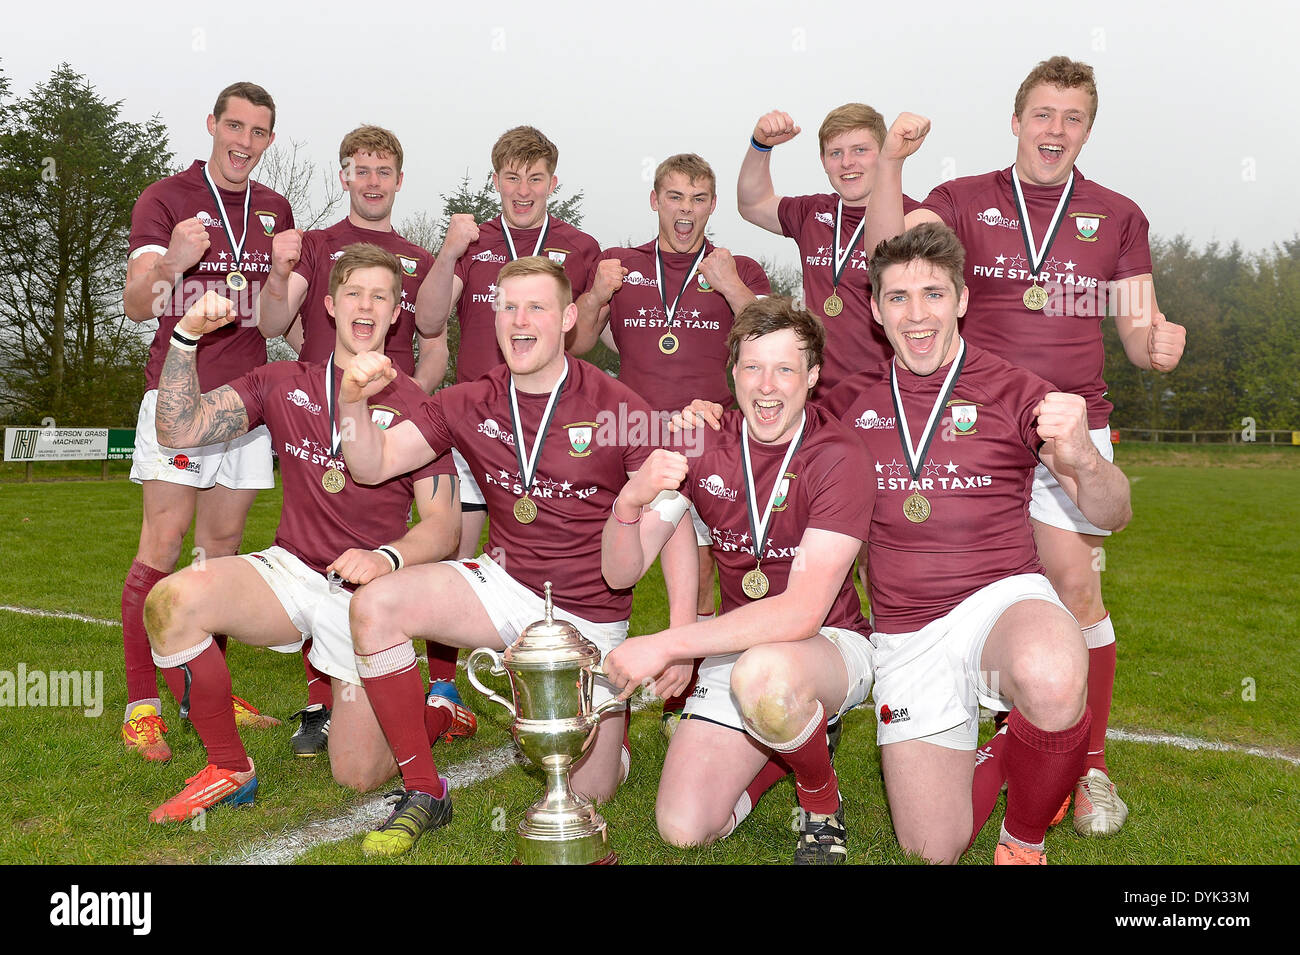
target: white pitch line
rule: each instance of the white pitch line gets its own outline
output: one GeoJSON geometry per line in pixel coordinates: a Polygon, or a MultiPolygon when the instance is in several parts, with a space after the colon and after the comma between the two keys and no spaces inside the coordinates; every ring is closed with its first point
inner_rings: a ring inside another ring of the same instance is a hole
{"type": "Polygon", "coordinates": [[[0,610],[41,617],[69,619],[106,626],[120,627],[120,620],[109,620],[91,617],[69,612],[49,611],[6,605],[0,605],[0,610]]]}
{"type": "Polygon", "coordinates": [[[1107,739],[1148,744],[1172,745],[1191,751],[1204,750],[1245,754],[1281,760],[1296,766],[1300,766],[1300,758],[1276,749],[1268,749],[1252,746],[1244,746],[1188,737],[1163,734],[1137,733],[1119,729],[1107,729],[1107,739]]]}

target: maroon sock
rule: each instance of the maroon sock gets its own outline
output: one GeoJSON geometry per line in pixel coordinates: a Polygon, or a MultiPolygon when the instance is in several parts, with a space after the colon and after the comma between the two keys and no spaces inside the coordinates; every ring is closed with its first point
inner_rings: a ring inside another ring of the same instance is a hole
{"type": "Polygon", "coordinates": [[[426,640],[426,651],[430,682],[441,681],[455,682],[459,648],[445,645],[432,640],[426,640]]]}
{"type": "Polygon", "coordinates": [[[249,768],[249,761],[237,731],[231,701],[231,676],[223,656],[213,641],[200,653],[187,662],[174,666],[160,667],[171,691],[182,704],[188,703],[189,717],[207,751],[209,764],[243,773],[249,768]]]}
{"type": "Polygon", "coordinates": [[[153,699],[158,696],[157,677],[144,620],[144,603],[154,585],[170,574],[136,560],[132,564],[123,585],[121,604],[121,614],[128,703],[140,700],[153,699]]]}
{"type": "Polygon", "coordinates": [[[766,741],[766,745],[776,750],[794,774],[797,799],[801,808],[807,812],[830,814],[839,809],[840,801],[837,777],[829,755],[827,735],[827,718],[823,707],[818,703],[815,717],[795,739],[777,747],[766,741]]]}
{"type": "Polygon", "coordinates": [[[303,665],[307,680],[308,699],[307,703],[308,707],[319,704],[328,709],[332,709],[332,688],[329,676],[317,670],[309,659],[309,652],[314,641],[309,637],[304,643],[302,650],[303,665]]]}
{"type": "Polygon", "coordinates": [[[1006,766],[1004,754],[1008,734],[998,732],[985,745],[977,750],[972,793],[973,825],[970,843],[972,845],[994,809],[1006,778],[1006,766]]]}
{"type": "Polygon", "coordinates": [[[1116,666],[1117,643],[1112,642],[1107,645],[1088,650],[1089,667],[1087,697],[1088,705],[1093,715],[1093,719],[1085,762],[1084,773],[1089,769],[1096,768],[1106,772],[1105,743],[1111,706],[1116,666]]]}
{"type": "Polygon", "coordinates": [[[357,667],[369,700],[400,770],[405,788],[439,796],[445,792],[432,758],[424,711],[438,709],[424,705],[424,687],[412,644],[405,642],[370,655],[356,654],[357,667]]]}
{"type": "Polygon", "coordinates": [[[442,739],[451,727],[453,720],[451,711],[446,706],[433,706],[425,704],[423,708],[423,715],[428,745],[431,747],[442,739]]]}
{"type": "Polygon", "coordinates": [[[746,794],[749,798],[752,805],[756,805],[761,797],[777,782],[790,773],[790,769],[778,755],[774,755],[761,769],[746,789],[746,794]]]}
{"type": "Polygon", "coordinates": [[[686,687],[681,693],[665,699],[663,703],[663,713],[682,712],[686,701],[694,691],[702,659],[696,659],[693,663],[692,675],[686,687]]]}
{"type": "Polygon", "coordinates": [[[1041,844],[1049,825],[1082,772],[1091,722],[1091,712],[1086,707],[1083,716],[1073,727],[1058,732],[1047,732],[1029,723],[1016,708],[1007,720],[1009,731],[1004,751],[1008,789],[1004,828],[1014,839],[1029,845],[1041,844]]]}
{"type": "Polygon", "coordinates": [[[212,636],[215,643],[223,657],[226,655],[228,637],[224,634],[213,634],[212,636]]]}

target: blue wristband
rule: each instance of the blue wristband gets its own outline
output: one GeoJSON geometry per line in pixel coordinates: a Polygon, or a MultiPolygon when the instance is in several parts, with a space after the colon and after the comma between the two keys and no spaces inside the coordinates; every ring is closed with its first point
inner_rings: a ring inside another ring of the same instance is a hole
{"type": "Polygon", "coordinates": [[[751,147],[759,152],[766,153],[771,151],[773,147],[771,146],[765,146],[761,144],[751,135],[751,147]]]}

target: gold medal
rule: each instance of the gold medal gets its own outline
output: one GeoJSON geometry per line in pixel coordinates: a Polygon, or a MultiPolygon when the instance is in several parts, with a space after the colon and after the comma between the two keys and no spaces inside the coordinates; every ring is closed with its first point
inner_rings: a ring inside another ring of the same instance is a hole
{"type": "Polygon", "coordinates": [[[742,590],[750,599],[760,599],[768,593],[770,586],[768,577],[758,567],[746,573],[742,579],[742,590]]]}
{"type": "Polygon", "coordinates": [[[538,511],[536,504],[531,498],[526,495],[516,500],[513,508],[513,512],[517,521],[522,524],[530,524],[536,519],[538,511]]]}
{"type": "Polygon", "coordinates": [[[229,288],[235,291],[241,291],[248,286],[248,280],[241,272],[236,270],[228,273],[225,280],[229,288]]]}
{"type": "Polygon", "coordinates": [[[658,345],[661,352],[666,355],[672,355],[677,351],[680,345],[680,341],[677,336],[670,332],[663,335],[659,341],[658,345]]]}
{"type": "Polygon", "coordinates": [[[322,476],[322,484],[326,491],[332,494],[336,494],[342,491],[346,485],[346,480],[342,472],[333,468],[328,468],[322,476]]]}
{"type": "Polygon", "coordinates": [[[913,492],[903,503],[903,513],[910,522],[919,524],[927,520],[931,513],[931,506],[928,500],[918,492],[913,492]]]}
{"type": "Polygon", "coordinates": [[[824,303],[824,312],[829,317],[836,317],[842,313],[844,305],[843,301],[838,295],[836,291],[833,291],[830,297],[827,298],[824,303]]]}
{"type": "Polygon", "coordinates": [[[1044,308],[1048,300],[1048,294],[1045,288],[1034,284],[1024,292],[1022,299],[1024,304],[1028,309],[1038,311],[1044,308]]]}

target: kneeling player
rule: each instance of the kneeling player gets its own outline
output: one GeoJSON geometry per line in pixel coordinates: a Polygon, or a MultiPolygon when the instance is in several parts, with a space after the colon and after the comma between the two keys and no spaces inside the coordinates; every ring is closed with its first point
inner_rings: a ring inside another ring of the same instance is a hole
{"type": "MultiPolygon", "coordinates": [[[[229,440],[265,422],[280,453],[285,503],[273,547],[258,553],[213,559],[168,577],[153,589],[146,604],[146,620],[154,658],[207,748],[209,765],[151,815],[154,822],[180,821],[220,803],[236,805],[250,802],[258,786],[253,765],[240,742],[229,701],[231,676],[211,634],[219,631],[245,643],[297,653],[307,636],[314,637],[310,655],[314,667],[332,678],[335,692],[328,751],[335,780],[363,792],[390,778],[397,769],[355,669],[348,619],[351,585],[368,583],[408,563],[435,560],[455,551],[459,525],[454,467],[449,460],[398,476],[377,487],[361,487],[348,476],[339,451],[340,434],[336,409],[341,367],[357,353],[380,349],[400,308],[401,268],[394,255],[370,245],[354,245],[345,250],[332,271],[326,304],[337,325],[335,353],[325,363],[279,362],[261,368],[204,396],[200,394],[194,359],[198,337],[238,317],[232,303],[210,291],[179,321],[161,375],[157,419],[162,439],[180,447],[229,440]],[[407,520],[413,493],[422,521],[408,532],[407,520]]],[[[384,426],[403,420],[420,399],[421,388],[404,375],[370,398],[366,414],[384,426]]]]}
{"type": "Polygon", "coordinates": [[[1089,658],[1080,628],[1041,571],[1028,513],[1035,466],[1042,462],[1091,522],[1108,530],[1120,530],[1130,518],[1128,482],[1120,470],[1103,458],[1089,438],[1085,400],[962,339],[957,330],[969,297],[963,281],[964,249],[950,228],[928,223],[878,245],[870,260],[873,313],[895,351],[891,362],[848,379],[827,398],[828,407],[855,428],[875,465],[876,497],[869,543],[876,677],[874,693],[883,772],[895,830],[903,848],[933,861],[955,862],[984,820],[972,808],[972,785],[988,810],[1004,778],[1008,787],[1006,815],[995,858],[998,863],[1044,863],[1044,833],[1083,767],[1091,720],[1084,701],[1089,658]],[[979,703],[1012,712],[1000,758],[975,766],[979,703]]]}
{"type": "Polygon", "coordinates": [[[803,826],[793,861],[804,864],[843,862],[846,856],[843,808],[828,747],[827,726],[866,698],[871,686],[871,654],[859,601],[849,574],[869,527],[873,489],[859,484],[869,465],[852,432],[806,399],[818,379],[826,333],[819,321],[784,298],[767,298],[748,305],[737,318],[728,340],[739,409],[723,415],[721,433],[702,431],[702,451],[691,458],[659,449],[622,490],[606,527],[603,554],[604,575],[613,587],[631,587],[644,573],[691,501],[711,531],[712,551],[718,565],[724,614],[718,618],[630,640],[607,657],[604,670],[626,695],[671,664],[706,657],[665,761],[656,812],[662,838],[677,845],[704,845],[729,834],[748,811],[747,787],[772,773],[772,760],[793,770],[803,826]],[[652,505],[659,492],[681,486],[682,495],[664,495],[652,505]]]}
{"type": "MultiPolygon", "coordinates": [[[[384,826],[365,837],[363,852],[390,855],[408,851],[424,832],[448,822],[452,802],[425,743],[412,638],[433,639],[452,646],[504,648],[543,615],[543,583],[552,580],[555,610],[606,653],[625,639],[632,590],[611,588],[601,577],[599,541],[608,512],[628,476],[643,464],[651,449],[630,443],[629,435],[605,435],[604,421],[651,421],[651,409],[630,390],[591,365],[564,355],[564,338],[578,317],[565,269],[548,258],[529,255],[504,265],[497,279],[496,339],[506,362],[475,381],[445,389],[425,400],[407,421],[383,431],[373,426],[362,402],[395,374],[384,356],[359,354],[343,380],[341,416],[355,419],[356,429],[345,429],[343,449],[349,467],[360,481],[378,482],[424,464],[454,444],[483,491],[490,518],[487,556],[406,569],[359,592],[350,613],[358,667],[402,773],[406,794],[384,826]]],[[[574,767],[574,789],[596,800],[609,799],[619,784],[625,713],[606,715],[586,756],[574,767]]],[[[689,667],[677,669],[666,682],[680,688],[690,676],[689,667]]],[[[597,681],[596,703],[613,698],[608,687],[597,681]]]]}

